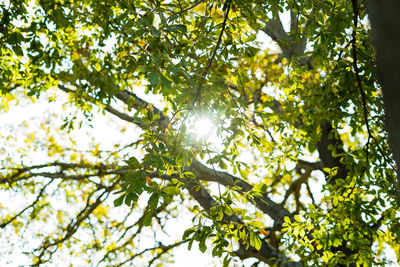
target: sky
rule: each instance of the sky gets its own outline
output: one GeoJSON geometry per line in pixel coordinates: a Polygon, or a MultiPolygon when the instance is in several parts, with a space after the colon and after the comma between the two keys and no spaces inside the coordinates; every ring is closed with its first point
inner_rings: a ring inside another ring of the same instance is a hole
{"type": "MultiPolygon", "coordinates": [[[[54,103],[48,103],[45,97],[34,102],[28,101],[23,101],[18,104],[12,102],[8,111],[0,113],[0,124],[1,138],[11,135],[18,140],[13,144],[18,147],[24,147],[25,134],[31,131],[34,132],[39,129],[42,123],[47,120],[54,120],[50,122],[56,127],[62,125],[64,116],[69,116],[76,115],[74,108],[67,104],[68,98],[65,93],[61,92],[54,103]],[[19,125],[23,125],[25,122],[29,125],[26,131],[22,132],[17,131],[19,125]],[[52,113],[61,115],[57,117],[52,117],[52,113]]],[[[108,114],[97,113],[93,117],[90,124],[83,123],[81,128],[72,130],[68,135],[74,136],[77,141],[77,146],[82,150],[89,150],[92,136],[95,142],[100,142],[103,149],[112,149],[115,142],[120,142],[121,146],[130,142],[135,139],[139,132],[136,127],[131,124],[126,124],[127,129],[123,132],[119,131],[121,121],[108,114]],[[128,133],[130,138],[125,138],[128,133]]],[[[189,251],[186,243],[175,250],[175,262],[170,266],[183,266],[200,267],[217,266],[219,261],[211,256],[211,251],[209,248],[204,254],[199,251],[197,242],[194,242],[192,249],[189,251]]],[[[12,250],[12,253],[4,257],[0,257],[0,266],[15,266],[24,265],[29,263],[29,257],[23,253],[23,250],[18,248],[18,235],[10,234],[7,239],[16,245],[12,250]]],[[[172,237],[178,238],[182,236],[184,230],[191,227],[191,219],[193,215],[188,211],[183,210],[183,214],[178,217],[167,224],[166,232],[171,234],[172,237]]],[[[0,191],[0,202],[4,207],[8,207],[14,210],[21,210],[25,204],[34,201],[22,195],[12,196],[4,191],[0,191]]],[[[204,134],[209,138],[216,138],[211,120],[207,118],[203,118],[198,124],[194,123],[192,132],[198,138],[204,138],[204,134]]],[[[33,154],[29,154],[30,157],[34,157],[35,161],[46,162],[47,153],[38,151],[33,154]]],[[[153,96],[145,96],[140,90],[136,93],[141,96],[154,103],[161,100],[153,96]]],[[[6,151],[11,147],[11,141],[0,149],[0,158],[7,155],[6,151]]],[[[153,247],[154,245],[151,238],[143,238],[141,246],[153,247]]],[[[165,235],[161,234],[161,241],[167,244],[174,241],[174,239],[165,235]]],[[[3,246],[0,250],[0,255],[11,249],[3,246]]],[[[244,266],[250,266],[255,260],[247,260],[244,266]]],[[[46,138],[40,133],[36,133],[35,138],[46,138]]],[[[116,214],[121,207],[116,207],[114,211],[116,214]]],[[[78,118],[85,120],[85,118],[80,116],[78,111],[78,118]]],[[[146,199],[141,199],[142,203],[146,203],[146,199]]],[[[79,262],[73,266],[82,266],[79,262]]]]}

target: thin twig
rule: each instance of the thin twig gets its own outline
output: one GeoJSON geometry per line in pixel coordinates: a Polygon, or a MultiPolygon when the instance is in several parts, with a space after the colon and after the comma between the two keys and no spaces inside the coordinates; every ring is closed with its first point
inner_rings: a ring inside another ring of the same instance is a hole
{"type": "Polygon", "coordinates": [[[356,33],[358,22],[358,14],[359,16],[358,9],[357,0],[352,0],[353,12],[353,20],[354,28],[352,34],[352,41],[351,39],[352,46],[353,66],[355,73],[357,84],[358,87],[361,93],[362,102],[363,108],[363,113],[364,119],[368,134],[368,137],[366,147],[366,155],[367,165],[369,161],[369,147],[371,138],[373,138],[369,125],[368,117],[368,113],[366,101],[366,96],[364,91],[362,87],[359,71],[357,64],[357,54],[356,37],[356,33]]]}
{"type": "Polygon", "coordinates": [[[230,9],[231,5],[229,2],[227,5],[227,8],[222,26],[222,27],[217,43],[213,52],[207,64],[202,76],[200,80],[197,88],[196,93],[192,106],[194,106],[194,105],[200,97],[200,95],[203,83],[207,74],[216,55],[217,51],[221,44],[223,34],[225,30],[226,24],[230,9]]]}
{"type": "Polygon", "coordinates": [[[168,20],[172,19],[170,18],[177,15],[179,15],[192,9],[204,1],[205,0],[201,0],[199,1],[193,5],[186,8],[178,12],[173,13],[167,20],[168,20]]]}

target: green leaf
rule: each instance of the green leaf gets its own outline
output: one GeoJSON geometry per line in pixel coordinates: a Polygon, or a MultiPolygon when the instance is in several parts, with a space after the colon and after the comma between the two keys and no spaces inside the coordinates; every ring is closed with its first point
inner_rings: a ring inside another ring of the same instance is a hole
{"type": "Polygon", "coordinates": [[[228,267],[232,259],[231,257],[228,256],[230,255],[226,255],[224,258],[223,263],[223,267],[228,267]]]}
{"type": "Polygon", "coordinates": [[[126,195],[123,195],[118,198],[114,200],[114,206],[116,207],[121,206],[124,200],[125,196],[126,195]]]}
{"type": "Polygon", "coordinates": [[[250,245],[255,248],[255,249],[260,250],[262,244],[260,239],[256,234],[255,236],[254,232],[250,231],[250,245]]]}
{"type": "Polygon", "coordinates": [[[333,198],[332,202],[334,207],[336,207],[338,204],[338,198],[337,197],[333,197],[333,198]]]}
{"type": "Polygon", "coordinates": [[[22,48],[18,45],[14,45],[13,48],[14,51],[17,56],[23,56],[23,52],[22,48]]]}
{"type": "Polygon", "coordinates": [[[140,164],[138,160],[134,157],[130,157],[132,158],[129,158],[128,162],[127,162],[129,166],[133,168],[137,168],[140,164]]]}
{"type": "Polygon", "coordinates": [[[205,239],[204,239],[200,241],[199,246],[200,251],[203,253],[207,250],[207,247],[205,243],[205,239]]]}
{"type": "Polygon", "coordinates": [[[183,240],[187,239],[190,235],[196,231],[196,228],[192,227],[193,228],[186,229],[182,237],[183,240]]]}
{"type": "Polygon", "coordinates": [[[185,178],[194,179],[196,179],[195,173],[194,175],[192,172],[184,172],[183,175],[185,178]]]}
{"type": "Polygon", "coordinates": [[[255,40],[257,36],[258,35],[253,34],[249,36],[245,41],[247,42],[251,42],[255,40]]]}
{"type": "Polygon", "coordinates": [[[166,186],[168,187],[164,187],[163,190],[163,191],[169,195],[178,195],[180,192],[179,188],[178,188],[175,186],[166,186]]]}
{"type": "Polygon", "coordinates": [[[161,78],[161,84],[164,89],[172,89],[171,83],[172,85],[171,81],[162,75],[160,76],[161,78]]]}
{"type": "Polygon", "coordinates": [[[187,32],[187,28],[186,25],[178,24],[174,25],[169,25],[165,27],[165,31],[175,32],[180,33],[185,33],[187,32]]]}
{"type": "Polygon", "coordinates": [[[157,207],[160,195],[160,194],[156,192],[154,193],[150,196],[150,197],[148,201],[148,206],[151,210],[155,210],[157,207]]]}
{"type": "Polygon", "coordinates": [[[148,80],[151,85],[155,86],[159,84],[160,80],[160,74],[156,72],[155,72],[148,74],[148,80]]]}
{"type": "Polygon", "coordinates": [[[222,160],[220,160],[219,163],[220,168],[223,169],[227,169],[227,167],[226,163],[222,160]]]}
{"type": "Polygon", "coordinates": [[[195,239],[191,239],[188,244],[188,250],[190,251],[192,247],[194,240],[195,239]]]}
{"type": "Polygon", "coordinates": [[[151,223],[151,219],[152,221],[153,216],[151,212],[148,212],[145,216],[143,220],[143,225],[145,226],[149,226],[151,223]]]}
{"type": "Polygon", "coordinates": [[[130,192],[126,195],[125,202],[125,204],[129,206],[130,206],[135,203],[138,199],[138,195],[136,193],[130,192]]]}
{"type": "Polygon", "coordinates": [[[177,165],[174,159],[169,158],[164,156],[162,156],[162,160],[172,166],[176,166],[177,165]]]}

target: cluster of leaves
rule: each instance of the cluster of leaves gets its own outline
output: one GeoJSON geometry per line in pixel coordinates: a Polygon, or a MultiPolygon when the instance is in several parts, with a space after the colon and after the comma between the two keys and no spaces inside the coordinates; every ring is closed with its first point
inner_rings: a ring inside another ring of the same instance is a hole
{"type": "MultiPolygon", "coordinates": [[[[55,0],[21,1],[0,3],[0,69],[1,109],[12,116],[14,108],[28,99],[45,102],[42,106],[66,102],[72,111],[69,116],[58,108],[35,129],[33,120],[19,126],[23,134],[13,136],[14,129],[6,128],[1,138],[8,143],[1,152],[0,190],[4,196],[24,199],[17,212],[3,202],[0,226],[5,231],[15,230],[16,247],[32,255],[26,259],[35,265],[68,260],[73,264],[109,265],[142,264],[142,257],[150,264],[171,262],[173,249],[187,243],[189,250],[196,241],[203,253],[211,246],[211,255],[220,258],[224,266],[232,265],[232,259],[282,266],[313,266],[326,265],[351,266],[385,264],[389,246],[400,258],[399,202],[396,198],[395,170],[384,126],[382,93],[375,74],[375,61],[369,35],[370,28],[363,1],[278,0],[252,1],[231,0],[167,1],[156,0],[80,1],[55,0]],[[196,138],[193,134],[196,120],[206,116],[216,124],[215,136],[196,138]],[[192,214],[192,225],[171,238],[164,235],[181,214],[192,214]],[[94,143],[81,145],[86,124],[93,127],[94,143]],[[114,124],[99,129],[95,122],[99,118],[111,118],[114,124]],[[17,235],[21,230],[33,236],[32,242],[17,235]],[[154,235],[154,240],[143,242],[147,230],[154,235]],[[110,134],[98,137],[96,131],[105,132],[106,127],[110,134]]],[[[11,245],[4,248],[5,253],[14,249],[11,245]]]]}

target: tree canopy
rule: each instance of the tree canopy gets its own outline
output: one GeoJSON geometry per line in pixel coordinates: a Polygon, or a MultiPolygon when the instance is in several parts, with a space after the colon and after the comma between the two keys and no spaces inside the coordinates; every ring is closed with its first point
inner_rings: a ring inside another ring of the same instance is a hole
{"type": "Polygon", "coordinates": [[[399,220],[400,190],[396,184],[396,168],[385,128],[382,90],[377,78],[375,54],[370,38],[370,26],[363,1],[325,0],[190,1],[132,0],[105,1],[83,0],[13,0],[0,3],[0,78],[1,98],[0,199],[1,259],[8,263],[16,263],[19,257],[25,264],[48,266],[61,263],[73,266],[173,266],[174,250],[182,246],[210,253],[224,266],[251,264],[255,266],[365,266],[390,264],[390,258],[400,260],[400,225],[399,220]],[[171,224],[183,224],[172,229],[171,224]]]}

